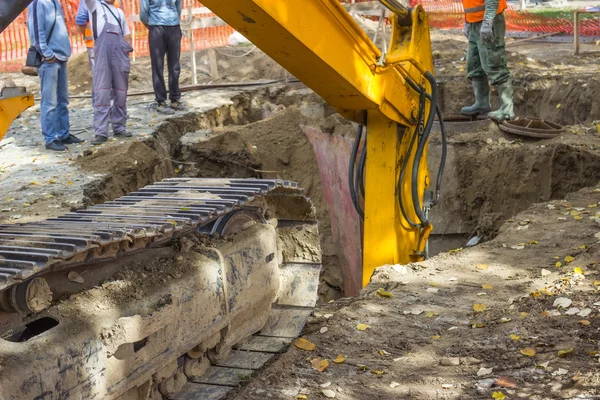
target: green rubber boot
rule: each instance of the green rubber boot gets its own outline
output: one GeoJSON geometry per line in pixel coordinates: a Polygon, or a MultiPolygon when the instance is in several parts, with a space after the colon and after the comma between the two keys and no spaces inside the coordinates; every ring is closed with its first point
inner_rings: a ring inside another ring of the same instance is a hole
{"type": "Polygon", "coordinates": [[[472,85],[475,95],[475,103],[471,106],[466,106],[461,109],[461,114],[469,116],[474,116],[480,114],[485,114],[491,111],[489,88],[487,77],[481,78],[472,78],[472,85]]]}
{"type": "Polygon", "coordinates": [[[509,78],[509,80],[499,85],[498,89],[500,100],[501,105],[499,109],[488,114],[488,118],[498,121],[511,120],[515,119],[514,107],[513,98],[514,90],[512,84],[512,82],[509,78]]]}

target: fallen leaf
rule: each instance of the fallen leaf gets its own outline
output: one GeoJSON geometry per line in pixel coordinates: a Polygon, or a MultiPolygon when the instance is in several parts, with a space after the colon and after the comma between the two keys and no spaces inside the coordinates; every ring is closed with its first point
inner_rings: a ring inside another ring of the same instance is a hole
{"type": "Polygon", "coordinates": [[[303,394],[301,394],[297,396],[297,399],[302,400],[307,399],[307,396],[303,394]]]}
{"type": "Polygon", "coordinates": [[[295,346],[300,349],[307,351],[312,351],[316,348],[316,344],[313,343],[303,338],[298,338],[294,343],[295,346]]]}
{"type": "Polygon", "coordinates": [[[490,267],[486,264],[479,264],[475,267],[478,269],[482,270],[486,270],[490,267]]]}
{"type": "Polygon", "coordinates": [[[589,326],[591,324],[590,321],[586,320],[582,320],[578,321],[578,324],[584,326],[589,326]]]}
{"type": "Polygon", "coordinates": [[[361,323],[361,324],[356,325],[356,329],[360,331],[364,331],[369,328],[369,326],[365,324],[361,323]]]}
{"type": "Polygon", "coordinates": [[[493,368],[483,368],[483,367],[478,370],[477,375],[479,377],[491,374],[493,370],[493,368]]]}
{"type": "Polygon", "coordinates": [[[425,315],[430,318],[438,315],[438,313],[436,312],[430,311],[425,314],[425,315]]]}
{"type": "Polygon", "coordinates": [[[67,184],[68,186],[72,186],[73,184],[73,182],[72,181],[68,181],[67,184]]]}
{"type": "Polygon", "coordinates": [[[516,341],[520,339],[521,337],[518,335],[514,334],[510,334],[510,339],[516,341]]]}
{"type": "Polygon", "coordinates": [[[580,267],[575,267],[574,270],[574,274],[579,275],[583,275],[583,272],[580,267]]]}
{"type": "Polygon", "coordinates": [[[463,250],[463,248],[456,248],[458,249],[449,250],[449,252],[450,254],[459,252],[463,250]]]}
{"type": "Polygon", "coordinates": [[[395,388],[401,385],[397,382],[394,381],[390,383],[390,388],[395,388]]]}
{"type": "Polygon", "coordinates": [[[551,275],[552,272],[548,270],[544,269],[541,270],[541,276],[543,277],[547,277],[545,276],[551,275]]]}
{"type": "Polygon", "coordinates": [[[520,352],[523,355],[527,356],[532,357],[536,354],[536,350],[535,349],[531,347],[526,347],[528,348],[521,349],[520,352]]]}
{"type": "Polygon", "coordinates": [[[535,291],[530,293],[530,296],[535,299],[536,298],[537,298],[541,296],[541,293],[539,291],[535,291]]]}
{"type": "Polygon", "coordinates": [[[585,308],[581,310],[577,315],[581,317],[587,317],[592,311],[592,309],[590,308],[585,308]]]}
{"type": "Polygon", "coordinates": [[[319,358],[311,360],[311,364],[312,368],[320,372],[322,372],[329,366],[329,362],[325,359],[317,359],[319,358]]]}
{"type": "Polygon", "coordinates": [[[573,307],[574,308],[569,308],[565,313],[565,315],[569,315],[569,316],[577,314],[581,311],[579,308],[573,307]]]}
{"type": "Polygon", "coordinates": [[[487,310],[487,306],[485,304],[481,303],[477,303],[473,305],[473,310],[478,313],[478,312],[482,312],[487,310]]]}
{"type": "Polygon", "coordinates": [[[527,317],[528,313],[526,312],[522,312],[518,315],[520,315],[520,317],[527,317]]]}
{"type": "Polygon", "coordinates": [[[496,392],[493,392],[492,397],[493,399],[502,400],[506,399],[506,397],[503,392],[498,391],[494,391],[496,392]]]}
{"type": "Polygon", "coordinates": [[[559,261],[560,262],[556,262],[556,264],[555,264],[557,268],[558,268],[562,267],[562,263],[559,261]]]}
{"type": "Polygon", "coordinates": [[[392,294],[386,291],[382,288],[379,288],[376,293],[377,296],[388,298],[392,297],[392,294]]]}
{"type": "Polygon", "coordinates": [[[438,285],[438,283],[436,282],[428,282],[428,285],[433,287],[437,287],[438,285]]]}
{"type": "Polygon", "coordinates": [[[600,286],[600,280],[595,280],[593,283],[594,286],[600,286]]]}
{"type": "Polygon", "coordinates": [[[570,263],[570,262],[574,261],[574,257],[570,256],[566,256],[564,260],[566,263],[570,263]]]}
{"type": "Polygon", "coordinates": [[[52,179],[51,179],[47,182],[50,184],[55,184],[56,182],[56,180],[52,179]]]}
{"type": "Polygon", "coordinates": [[[510,377],[505,376],[501,376],[493,383],[498,386],[508,388],[517,388],[518,386],[516,380],[510,377]]]}
{"type": "Polygon", "coordinates": [[[554,376],[564,375],[568,374],[568,370],[561,368],[558,369],[551,374],[554,376]]]}
{"type": "Polygon", "coordinates": [[[384,375],[385,373],[385,371],[381,370],[370,370],[371,374],[378,375],[384,375]]]}
{"type": "Polygon", "coordinates": [[[532,240],[528,243],[531,245],[535,245],[539,244],[538,241],[534,240],[532,240]]]}
{"type": "Polygon", "coordinates": [[[500,319],[499,322],[502,323],[507,323],[511,321],[512,319],[508,317],[504,317],[500,319]]]}
{"type": "Polygon", "coordinates": [[[589,247],[586,245],[582,245],[577,248],[581,250],[585,250],[589,247]]]}
{"type": "Polygon", "coordinates": [[[545,361],[547,362],[541,363],[536,365],[536,368],[544,368],[544,369],[548,367],[549,365],[549,361],[545,361]]]}
{"type": "Polygon", "coordinates": [[[573,351],[573,348],[569,348],[571,349],[559,350],[558,353],[557,353],[559,357],[565,357],[573,351]]]}
{"type": "Polygon", "coordinates": [[[487,284],[482,284],[482,288],[488,290],[493,290],[493,285],[487,284]]]}
{"type": "Polygon", "coordinates": [[[325,397],[330,398],[335,398],[336,394],[333,390],[327,389],[323,389],[322,392],[325,397]]]}
{"type": "Polygon", "coordinates": [[[558,308],[565,308],[569,307],[572,303],[573,302],[569,299],[564,297],[558,297],[560,298],[556,298],[553,304],[553,307],[558,308]]]}
{"type": "Polygon", "coordinates": [[[339,364],[343,363],[345,360],[345,359],[342,355],[338,355],[333,361],[334,363],[339,364]]]}
{"type": "Polygon", "coordinates": [[[320,329],[320,333],[322,334],[327,332],[328,330],[328,328],[327,327],[323,327],[320,329]]]}
{"type": "Polygon", "coordinates": [[[327,388],[327,387],[331,386],[331,382],[330,381],[319,385],[319,386],[323,388],[327,388]]]}
{"type": "Polygon", "coordinates": [[[439,335],[433,335],[431,338],[435,340],[437,340],[441,338],[441,336],[439,335]]]}

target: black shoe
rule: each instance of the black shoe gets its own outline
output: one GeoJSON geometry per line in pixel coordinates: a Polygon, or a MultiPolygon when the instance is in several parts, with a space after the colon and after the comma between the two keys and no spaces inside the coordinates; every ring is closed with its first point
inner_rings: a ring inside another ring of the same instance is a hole
{"type": "Polygon", "coordinates": [[[100,145],[108,141],[108,138],[104,136],[99,135],[95,135],[91,142],[92,145],[100,145]]]}
{"type": "Polygon", "coordinates": [[[165,114],[170,115],[174,114],[174,110],[169,107],[165,102],[156,102],[151,105],[151,108],[157,111],[157,112],[165,114]]]}
{"type": "Polygon", "coordinates": [[[67,147],[64,144],[57,140],[54,141],[46,144],[45,147],[46,149],[54,151],[67,151],[67,147]]]}
{"type": "Polygon", "coordinates": [[[86,141],[81,139],[71,134],[65,139],[60,141],[64,144],[78,144],[83,143],[86,141]]]}
{"type": "Polygon", "coordinates": [[[170,106],[173,110],[182,111],[188,110],[185,104],[179,101],[171,101],[170,106]]]}
{"type": "Polygon", "coordinates": [[[125,137],[127,138],[132,137],[132,133],[127,131],[128,130],[125,130],[121,132],[116,132],[115,131],[114,136],[119,137],[125,137]]]}

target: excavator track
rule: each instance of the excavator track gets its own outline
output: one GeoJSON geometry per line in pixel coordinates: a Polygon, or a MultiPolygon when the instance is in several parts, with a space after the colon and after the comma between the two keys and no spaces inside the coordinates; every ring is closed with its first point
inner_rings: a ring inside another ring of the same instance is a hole
{"type": "Polygon", "coordinates": [[[283,180],[174,178],[164,180],[112,201],[45,221],[0,226],[0,297],[2,338],[0,344],[0,399],[57,399],[68,398],[142,400],[151,399],[220,399],[289,345],[301,332],[316,303],[321,261],[317,226],[312,205],[295,183],[283,180]],[[144,295],[122,301],[103,293],[96,298],[89,294],[100,287],[111,289],[111,282],[104,277],[80,292],[72,289],[74,272],[97,274],[89,271],[117,271],[140,258],[149,263],[165,251],[186,247],[189,237],[204,237],[217,240],[176,258],[191,263],[194,267],[162,285],[144,287],[144,295]]]}

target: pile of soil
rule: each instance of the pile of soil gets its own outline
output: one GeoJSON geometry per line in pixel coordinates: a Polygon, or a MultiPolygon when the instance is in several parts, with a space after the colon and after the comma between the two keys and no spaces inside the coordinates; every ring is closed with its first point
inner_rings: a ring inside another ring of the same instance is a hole
{"type": "Polygon", "coordinates": [[[359,297],[341,300],[319,307],[304,332],[304,338],[316,344],[316,350],[308,352],[292,346],[290,350],[238,392],[229,399],[265,398],[325,398],[324,391],[342,400],[374,398],[383,399],[458,399],[493,398],[593,398],[598,395],[599,370],[596,366],[598,361],[598,317],[600,313],[598,298],[600,268],[599,221],[600,187],[585,189],[568,196],[567,200],[533,205],[504,226],[494,240],[473,248],[439,256],[422,263],[382,267],[359,297]],[[328,367],[321,373],[310,365],[313,359],[328,359],[328,367]]]}

